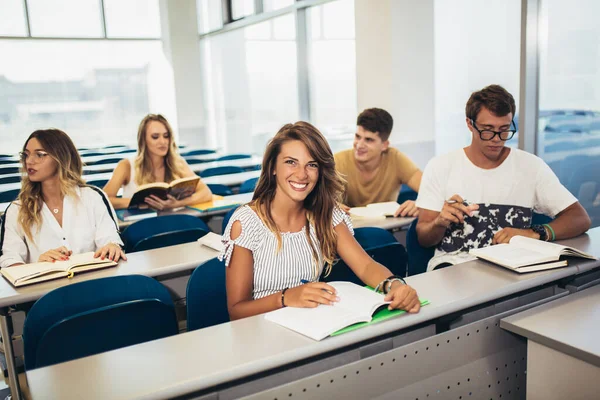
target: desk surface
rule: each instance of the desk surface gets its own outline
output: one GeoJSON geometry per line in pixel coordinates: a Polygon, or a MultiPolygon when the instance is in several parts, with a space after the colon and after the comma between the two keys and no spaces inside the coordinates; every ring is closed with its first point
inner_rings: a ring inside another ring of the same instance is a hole
{"type": "Polygon", "coordinates": [[[202,263],[217,256],[218,252],[194,242],[184,244],[128,254],[128,261],[120,261],[117,267],[104,269],[75,275],[73,279],[58,279],[16,288],[3,278],[0,278],[0,307],[20,304],[36,300],[53,289],[81,281],[111,276],[137,274],[149,276],[156,276],[179,272],[193,269],[202,263]]]}
{"type": "MultiPolygon", "coordinates": [[[[594,269],[600,267],[600,261],[574,260],[569,267],[526,274],[519,274],[478,260],[407,278],[408,282],[417,289],[421,297],[430,300],[431,304],[421,309],[420,313],[398,317],[351,332],[317,342],[265,320],[261,315],[174,336],[28,372],[27,377],[34,398],[91,399],[125,399],[140,398],[149,399],[170,398],[204,389],[332,351],[402,329],[430,321],[442,316],[577,274],[580,265],[593,264],[594,269]]],[[[590,232],[591,239],[585,236],[571,240],[571,244],[581,244],[581,250],[600,254],[600,228],[590,232]],[[595,249],[591,249],[591,242],[595,242],[595,249]]]]}
{"type": "Polygon", "coordinates": [[[505,329],[534,341],[540,344],[600,367],[600,342],[597,337],[600,330],[600,284],[590,288],[511,316],[503,319],[500,326],[505,329]]]}

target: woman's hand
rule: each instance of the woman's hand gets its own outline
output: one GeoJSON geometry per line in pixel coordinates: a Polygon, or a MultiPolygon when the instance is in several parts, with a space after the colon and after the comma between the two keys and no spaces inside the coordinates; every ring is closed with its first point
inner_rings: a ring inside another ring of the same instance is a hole
{"type": "Polygon", "coordinates": [[[127,260],[124,252],[121,247],[117,244],[113,243],[109,243],[96,251],[94,255],[94,259],[99,257],[103,259],[107,258],[116,262],[120,259],[127,260]]]}
{"type": "Polygon", "coordinates": [[[323,282],[312,282],[288,289],[285,293],[284,298],[284,304],[289,307],[312,308],[317,307],[319,304],[332,305],[340,299],[336,296],[335,288],[323,282]]]}
{"type": "Polygon", "coordinates": [[[400,309],[405,310],[410,313],[417,313],[420,309],[420,302],[415,289],[408,285],[402,284],[399,282],[393,282],[390,290],[385,297],[385,301],[391,301],[388,308],[389,310],[396,309],[400,309]]]}
{"type": "Polygon", "coordinates": [[[68,259],[72,252],[64,246],[59,247],[59,248],[46,251],[45,253],[41,254],[39,258],[38,257],[38,262],[51,262],[68,260],[68,259]]]}
{"type": "Polygon", "coordinates": [[[157,210],[163,210],[176,208],[181,206],[178,200],[173,197],[174,196],[168,195],[166,201],[154,195],[150,195],[150,196],[145,198],[145,203],[151,207],[157,210]]]}

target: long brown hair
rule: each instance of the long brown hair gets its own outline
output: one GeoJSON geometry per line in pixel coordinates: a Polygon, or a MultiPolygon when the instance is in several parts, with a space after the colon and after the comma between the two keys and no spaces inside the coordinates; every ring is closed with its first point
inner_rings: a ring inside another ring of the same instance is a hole
{"type": "Polygon", "coordinates": [[[307,212],[306,233],[313,255],[318,274],[318,254],[310,237],[310,221],[314,225],[316,236],[319,240],[320,248],[323,258],[326,263],[326,274],[330,272],[336,253],[337,238],[332,223],[333,210],[341,200],[343,190],[345,182],[336,170],[333,154],[324,136],[310,123],[300,121],[293,124],[285,124],[268,144],[263,157],[262,170],[250,205],[254,208],[259,216],[276,236],[279,250],[282,245],[282,238],[271,213],[271,206],[276,193],[277,183],[274,173],[278,156],[284,143],[291,141],[300,141],[306,146],[312,158],[318,163],[319,171],[317,183],[304,201],[304,207],[307,212]]]}
{"type": "Polygon", "coordinates": [[[165,117],[160,114],[148,114],[142,120],[139,125],[137,137],[138,149],[137,156],[134,163],[135,178],[135,182],[138,186],[143,184],[152,183],[156,181],[154,176],[150,157],[147,157],[146,134],[147,125],[152,121],[156,121],[162,123],[168,131],[170,143],[168,149],[164,162],[165,166],[165,182],[169,183],[174,180],[183,177],[183,170],[184,160],[179,156],[177,146],[175,142],[172,129],[165,117]]]}
{"type": "MultiPolygon", "coordinates": [[[[60,184],[60,191],[63,196],[75,194],[75,188],[85,186],[82,176],[82,161],[73,142],[66,133],[58,129],[35,130],[28,138],[23,147],[24,152],[29,141],[34,138],[38,140],[44,150],[58,165],[57,171],[60,184]]],[[[26,174],[21,178],[21,190],[18,197],[19,204],[18,221],[27,237],[33,241],[32,228],[36,225],[38,232],[42,221],[41,212],[44,200],[41,191],[41,182],[32,182],[26,174]]],[[[23,169],[27,168],[23,158],[23,169]]]]}

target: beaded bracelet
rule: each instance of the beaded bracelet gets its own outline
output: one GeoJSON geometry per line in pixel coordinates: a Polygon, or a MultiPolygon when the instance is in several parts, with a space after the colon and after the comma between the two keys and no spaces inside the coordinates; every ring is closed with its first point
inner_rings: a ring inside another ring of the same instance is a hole
{"type": "Polygon", "coordinates": [[[282,290],[281,295],[281,304],[282,308],[286,307],[284,300],[285,294],[285,292],[290,288],[286,288],[282,290]]]}

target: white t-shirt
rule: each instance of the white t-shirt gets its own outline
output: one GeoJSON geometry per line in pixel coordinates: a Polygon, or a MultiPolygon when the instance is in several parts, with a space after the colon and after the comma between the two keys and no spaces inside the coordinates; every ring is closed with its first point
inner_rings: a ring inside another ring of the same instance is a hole
{"type": "Polygon", "coordinates": [[[41,253],[64,246],[77,254],[96,250],[111,242],[122,245],[118,230],[114,211],[105,194],[100,189],[89,187],[76,188],[76,196],[65,196],[63,203],[63,210],[62,227],[58,223],[51,211],[45,203],[41,209],[42,219],[39,231],[36,226],[32,230],[33,241],[29,240],[17,220],[19,207],[19,202],[11,203],[6,210],[4,220],[0,228],[0,267],[4,268],[16,263],[28,263],[37,262],[41,253]]]}
{"type": "Polygon", "coordinates": [[[487,170],[475,166],[465,154],[464,148],[451,153],[433,158],[428,164],[424,171],[416,204],[420,208],[440,212],[446,200],[457,194],[470,203],[477,203],[481,208],[471,217],[465,217],[465,224],[452,224],[447,230],[444,237],[437,247],[434,256],[429,263],[428,271],[443,263],[455,264],[475,259],[467,253],[469,249],[489,246],[494,234],[503,228],[510,227],[525,229],[530,227],[533,211],[553,217],[578,200],[563,186],[550,168],[538,157],[518,149],[511,149],[510,153],[500,166],[487,170]]]}

